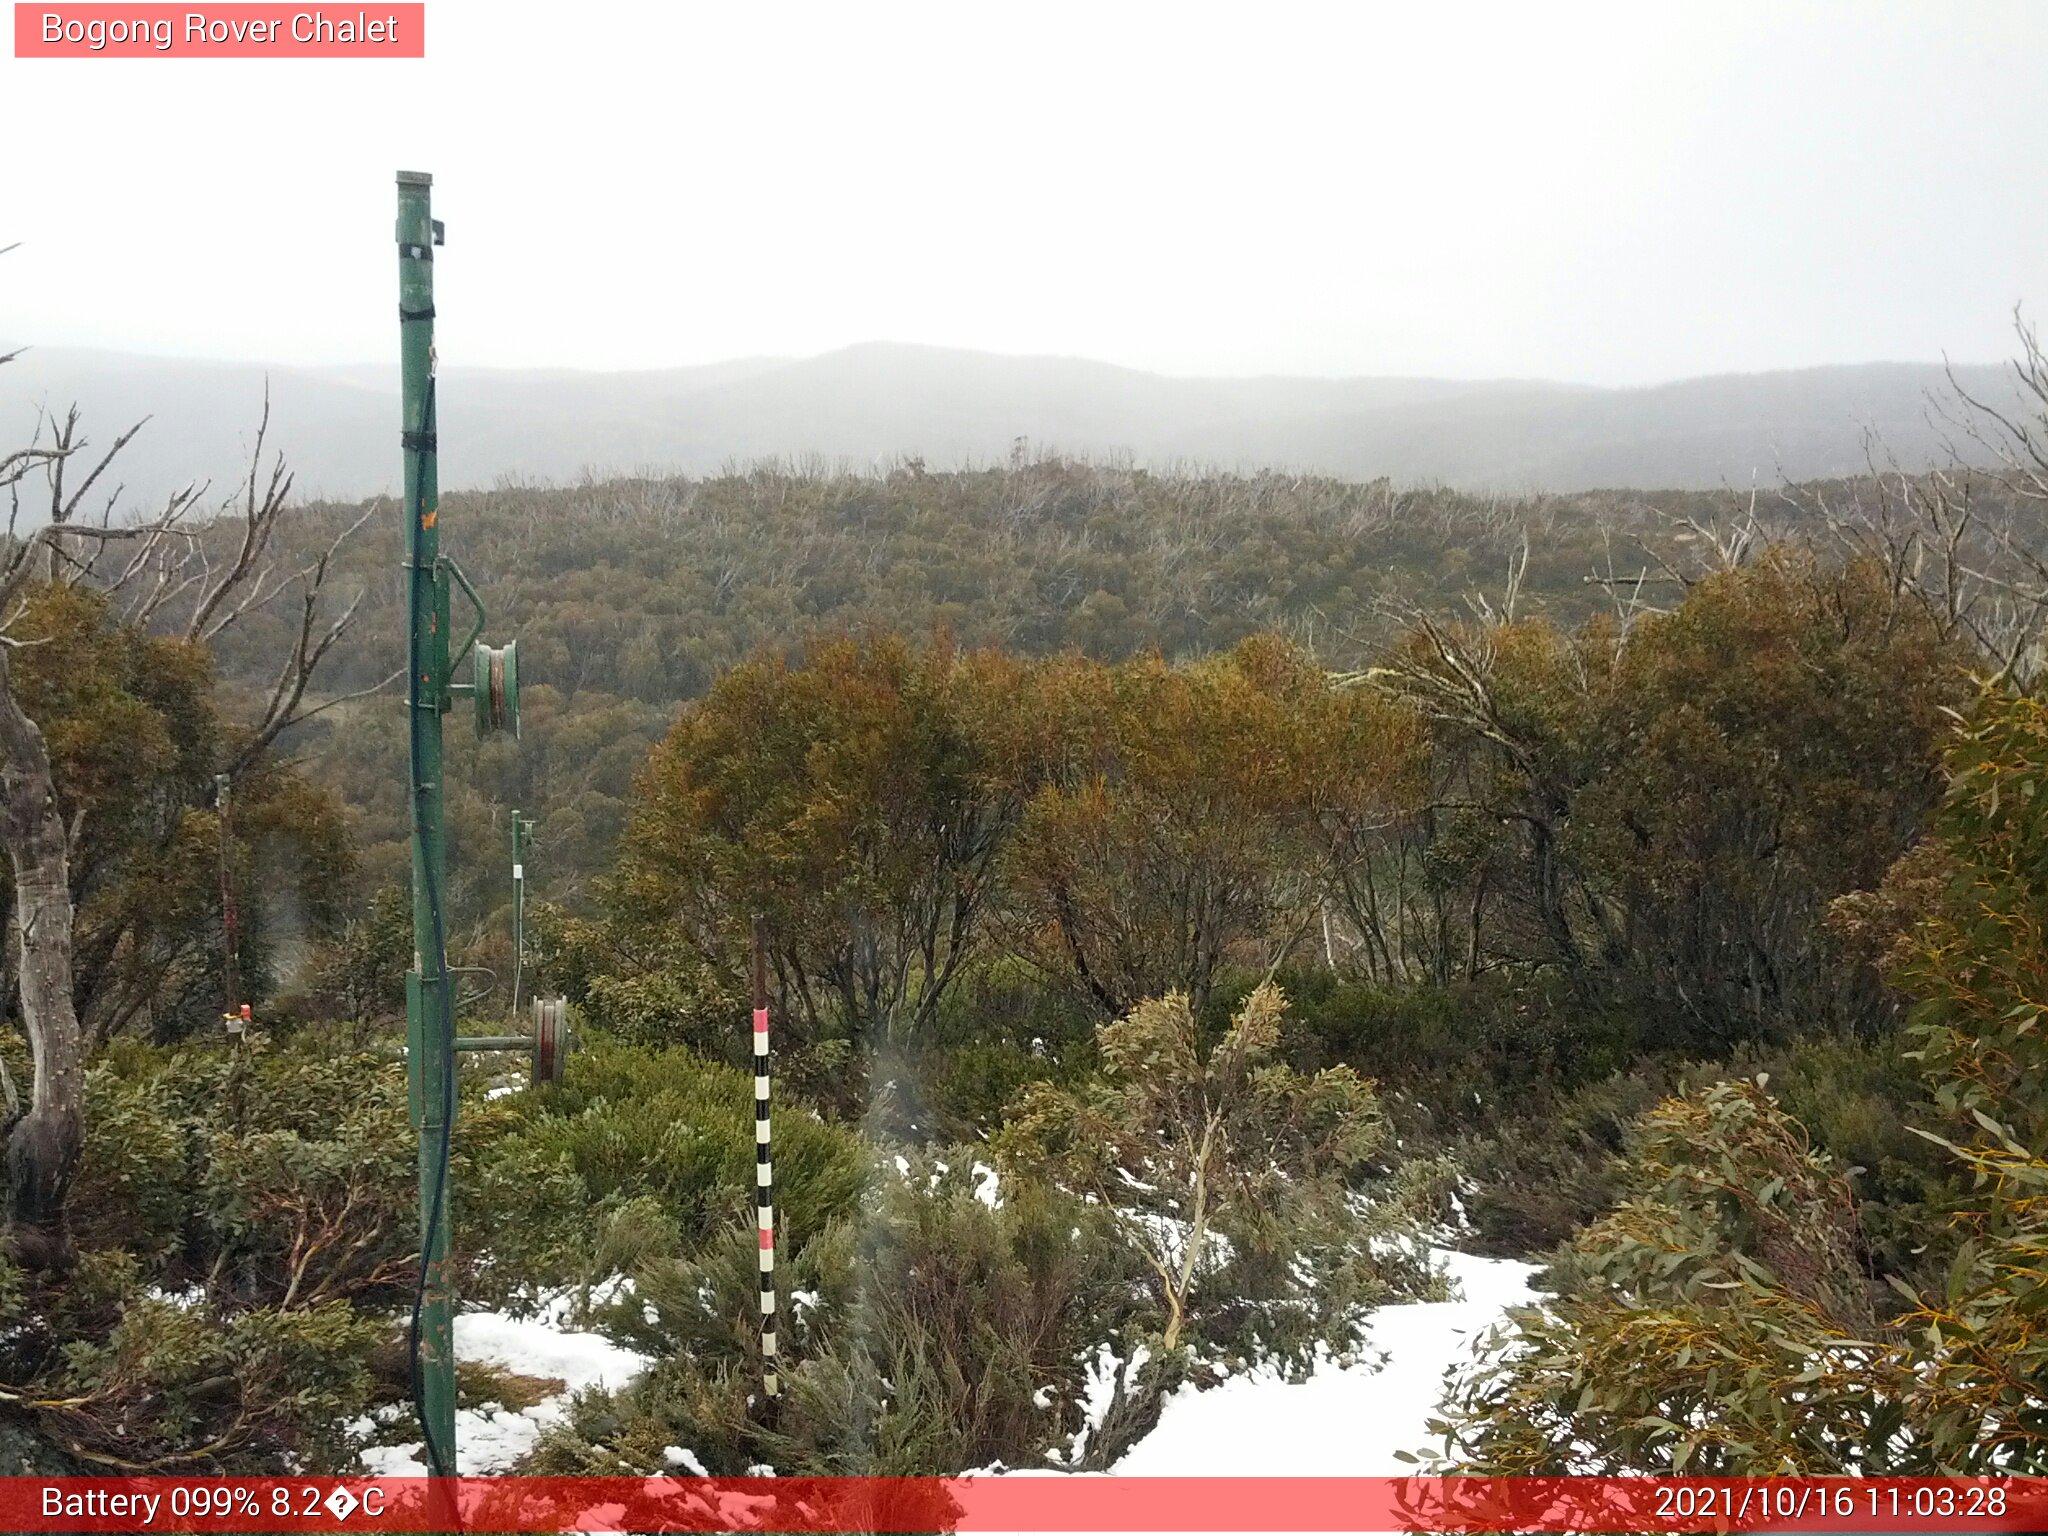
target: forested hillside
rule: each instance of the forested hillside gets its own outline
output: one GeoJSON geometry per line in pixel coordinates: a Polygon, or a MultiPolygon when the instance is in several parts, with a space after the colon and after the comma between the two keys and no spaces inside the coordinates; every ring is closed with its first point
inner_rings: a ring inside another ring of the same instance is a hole
{"type": "MultiPolygon", "coordinates": [[[[514,488],[445,497],[449,546],[490,606],[494,640],[517,634],[526,686],[523,742],[486,744],[451,786],[461,910],[478,916],[505,900],[502,817],[511,806],[540,814],[533,866],[539,892],[579,910],[622,829],[633,776],[682,703],[761,650],[878,628],[1040,657],[1070,650],[1106,662],[1154,652],[1173,662],[1218,653],[1257,633],[1286,633],[1335,668],[1368,661],[1415,609],[1450,612],[1519,574],[1523,611],[1549,613],[1566,626],[1613,607],[1610,573],[1666,593],[1716,521],[1741,522],[1752,503],[1730,494],[1614,494],[1510,500],[1295,476],[1177,476],[1049,459],[1001,470],[939,475],[914,465],[880,476],[769,469],[708,480],[608,480],[567,488],[514,488]]],[[[357,631],[320,677],[327,696],[350,695],[392,676],[401,661],[403,590],[397,509],[388,502],[303,508],[279,533],[290,559],[309,559],[345,530],[328,583],[335,600],[362,598],[357,631]]],[[[390,695],[346,704],[293,739],[360,817],[359,837],[373,879],[397,882],[403,870],[403,713],[390,695]]],[[[226,680],[267,689],[269,657],[295,615],[253,614],[220,648],[226,680]]],[[[1811,492],[1763,497],[1760,510],[1774,526],[1817,525],[1811,492]]]]}

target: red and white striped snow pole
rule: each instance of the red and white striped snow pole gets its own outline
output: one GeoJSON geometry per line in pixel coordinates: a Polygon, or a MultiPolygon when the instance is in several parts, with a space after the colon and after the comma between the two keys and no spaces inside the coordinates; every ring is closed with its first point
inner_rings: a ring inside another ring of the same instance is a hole
{"type": "Polygon", "coordinates": [[[753,920],[753,1037],[757,1171],[757,1220],[759,1252],[761,1331],[764,1393],[772,1411],[779,1394],[775,1270],[773,1186],[770,1127],[769,1015],[767,996],[765,923],[758,915],[753,920]]]}

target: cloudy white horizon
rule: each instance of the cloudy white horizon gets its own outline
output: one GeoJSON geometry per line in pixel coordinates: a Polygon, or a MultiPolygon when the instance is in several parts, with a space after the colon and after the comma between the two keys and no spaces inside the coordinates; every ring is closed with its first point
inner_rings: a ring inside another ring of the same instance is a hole
{"type": "Polygon", "coordinates": [[[758,355],[809,355],[871,340],[1083,357],[1170,374],[1425,375],[1640,384],[1698,375],[1874,361],[1994,361],[2010,354],[2012,306],[2048,309],[2048,201],[2031,194],[2048,152],[2048,7],[2029,3],[1748,5],[799,5],[765,8],[428,0],[425,61],[0,60],[0,247],[0,341],[298,365],[383,362],[393,346],[392,172],[428,169],[450,238],[439,277],[439,346],[450,363],[498,367],[658,368],[758,355]]]}

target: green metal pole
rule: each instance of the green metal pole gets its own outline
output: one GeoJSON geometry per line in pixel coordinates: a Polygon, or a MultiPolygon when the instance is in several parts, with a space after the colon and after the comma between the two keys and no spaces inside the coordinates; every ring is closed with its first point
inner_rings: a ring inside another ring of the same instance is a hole
{"type": "Polygon", "coordinates": [[[443,715],[451,704],[447,583],[439,558],[437,453],[434,432],[433,250],[437,231],[430,214],[430,175],[402,172],[397,176],[402,364],[403,479],[411,624],[409,657],[410,771],[415,966],[408,977],[408,1077],[413,1120],[419,1136],[419,1191],[424,1273],[416,1343],[427,1469],[435,1476],[455,1475],[455,1379],[452,1337],[453,1286],[449,1255],[448,1150],[453,1114],[454,1045],[445,951],[445,851],[443,825],[443,715]]]}

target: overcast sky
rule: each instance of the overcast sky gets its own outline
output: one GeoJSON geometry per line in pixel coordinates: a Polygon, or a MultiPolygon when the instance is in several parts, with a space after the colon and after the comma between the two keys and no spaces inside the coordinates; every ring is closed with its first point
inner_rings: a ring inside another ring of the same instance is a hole
{"type": "Polygon", "coordinates": [[[393,170],[431,170],[450,242],[437,269],[442,356],[466,364],[655,367],[755,354],[812,354],[869,338],[1090,357],[1166,372],[1532,376],[1612,384],[1843,361],[2006,357],[2012,304],[2048,311],[2048,3],[1770,4],[1117,3],[752,5],[429,0],[426,61],[0,61],[0,246],[0,339],[293,363],[386,362],[396,351],[393,170]]]}

